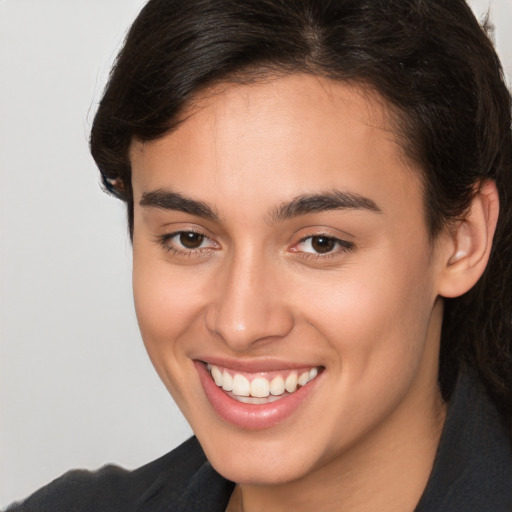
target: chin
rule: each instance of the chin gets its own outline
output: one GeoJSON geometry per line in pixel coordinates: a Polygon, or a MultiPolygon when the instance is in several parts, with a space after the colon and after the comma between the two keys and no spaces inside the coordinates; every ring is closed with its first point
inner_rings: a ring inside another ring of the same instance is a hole
{"type": "Polygon", "coordinates": [[[202,442],[199,438],[208,459],[216,471],[225,478],[238,484],[253,485],[271,485],[284,484],[299,479],[312,471],[318,457],[314,458],[312,444],[307,445],[309,453],[305,453],[296,447],[307,444],[303,441],[293,443],[290,447],[290,441],[280,444],[277,439],[261,439],[229,442],[230,446],[228,450],[224,442],[219,442],[211,444],[202,442]]]}
{"type": "Polygon", "coordinates": [[[309,471],[304,467],[293,467],[285,461],[273,461],[273,465],[266,462],[256,461],[243,457],[237,457],[231,460],[211,461],[212,465],[217,472],[229,480],[244,485],[257,485],[261,486],[270,485],[280,485],[297,480],[304,476],[309,471]]]}

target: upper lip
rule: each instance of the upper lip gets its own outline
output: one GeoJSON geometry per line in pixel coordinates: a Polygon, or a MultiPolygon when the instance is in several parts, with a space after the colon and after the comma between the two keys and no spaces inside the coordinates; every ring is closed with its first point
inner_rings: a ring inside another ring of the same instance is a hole
{"type": "Polygon", "coordinates": [[[205,363],[207,363],[236,371],[248,373],[253,373],[284,370],[320,367],[320,365],[314,363],[298,362],[294,362],[273,358],[239,359],[235,359],[226,357],[214,356],[195,357],[195,360],[205,363]]]}

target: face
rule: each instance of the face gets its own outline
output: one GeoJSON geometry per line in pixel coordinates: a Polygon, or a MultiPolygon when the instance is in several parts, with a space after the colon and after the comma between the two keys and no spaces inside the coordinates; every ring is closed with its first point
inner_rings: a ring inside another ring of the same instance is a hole
{"type": "Polygon", "coordinates": [[[134,211],[134,291],[137,314],[144,342],[157,372],[190,423],[213,466],[226,477],[240,483],[277,483],[293,480],[366,455],[423,424],[438,396],[436,384],[441,307],[437,298],[443,255],[438,246],[430,243],[426,229],[419,170],[405,160],[388,121],[385,106],[378,96],[353,86],[310,76],[290,76],[250,85],[226,85],[199,97],[178,129],[154,142],[132,144],[134,211]]]}

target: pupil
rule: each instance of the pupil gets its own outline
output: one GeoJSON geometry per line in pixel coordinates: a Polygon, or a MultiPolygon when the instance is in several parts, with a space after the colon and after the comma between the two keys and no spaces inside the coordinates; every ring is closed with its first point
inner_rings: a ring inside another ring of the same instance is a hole
{"type": "Polygon", "coordinates": [[[194,249],[200,247],[204,239],[204,235],[192,232],[185,232],[180,234],[180,242],[185,248],[190,249],[194,249]]]}
{"type": "Polygon", "coordinates": [[[334,247],[335,243],[334,239],[329,237],[321,236],[317,236],[312,238],[312,246],[315,251],[319,253],[326,253],[332,251],[334,247]]]}

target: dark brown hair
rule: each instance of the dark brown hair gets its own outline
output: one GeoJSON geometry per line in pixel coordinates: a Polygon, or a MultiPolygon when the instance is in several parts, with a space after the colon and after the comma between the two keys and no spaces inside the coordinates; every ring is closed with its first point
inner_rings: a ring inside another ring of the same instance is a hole
{"type": "Polygon", "coordinates": [[[303,72],[366,85],[380,92],[398,118],[398,131],[408,157],[421,165],[424,175],[426,223],[433,239],[448,222],[463,216],[478,184],[485,180],[496,180],[500,196],[500,215],[488,269],[476,286],[462,297],[446,300],[440,356],[440,381],[444,396],[449,398],[461,360],[473,366],[506,419],[512,418],[512,151],[510,95],[504,83],[501,67],[492,45],[464,0],[149,0],[132,26],[114,67],[95,118],[91,134],[91,149],[108,191],[127,202],[130,233],[133,228],[133,201],[128,150],[132,139],[157,140],[179,122],[179,114],[201,89],[225,80],[255,80],[269,74],[303,72]]]}

